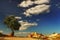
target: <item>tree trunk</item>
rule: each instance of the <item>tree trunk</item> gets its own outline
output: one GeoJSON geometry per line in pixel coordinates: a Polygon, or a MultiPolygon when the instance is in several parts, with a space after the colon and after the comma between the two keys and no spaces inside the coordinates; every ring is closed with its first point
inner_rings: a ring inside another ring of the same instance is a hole
{"type": "Polygon", "coordinates": [[[12,33],[11,31],[11,36],[14,36],[14,31],[15,30],[11,29],[12,33]]]}

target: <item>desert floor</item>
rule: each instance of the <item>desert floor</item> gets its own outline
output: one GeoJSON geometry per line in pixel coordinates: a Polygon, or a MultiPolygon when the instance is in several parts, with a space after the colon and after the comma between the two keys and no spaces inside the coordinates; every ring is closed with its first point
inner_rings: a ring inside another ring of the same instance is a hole
{"type": "Polygon", "coordinates": [[[0,37],[0,40],[39,40],[41,39],[30,38],[26,38],[14,37],[0,37]]]}

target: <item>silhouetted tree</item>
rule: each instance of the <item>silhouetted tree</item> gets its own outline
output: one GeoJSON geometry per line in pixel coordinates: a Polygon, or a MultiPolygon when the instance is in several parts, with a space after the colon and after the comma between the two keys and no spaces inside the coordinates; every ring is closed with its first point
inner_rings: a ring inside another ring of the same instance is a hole
{"type": "Polygon", "coordinates": [[[18,24],[18,20],[14,17],[16,16],[10,15],[12,16],[7,16],[4,20],[4,24],[6,24],[8,28],[10,28],[12,32],[11,35],[14,36],[14,30],[19,30],[20,25],[21,26],[19,22],[18,24]]]}

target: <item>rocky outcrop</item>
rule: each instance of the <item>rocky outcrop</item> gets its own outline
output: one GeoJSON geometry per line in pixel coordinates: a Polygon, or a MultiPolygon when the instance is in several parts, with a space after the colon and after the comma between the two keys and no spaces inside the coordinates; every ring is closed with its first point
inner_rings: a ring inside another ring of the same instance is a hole
{"type": "Polygon", "coordinates": [[[51,34],[47,37],[49,37],[49,39],[56,40],[60,40],[60,34],[58,33],[53,33],[55,34],[51,34]]]}
{"type": "Polygon", "coordinates": [[[43,35],[44,34],[40,34],[36,32],[32,32],[32,33],[28,35],[28,37],[35,38],[41,38],[46,39],[48,37],[43,35]]]}

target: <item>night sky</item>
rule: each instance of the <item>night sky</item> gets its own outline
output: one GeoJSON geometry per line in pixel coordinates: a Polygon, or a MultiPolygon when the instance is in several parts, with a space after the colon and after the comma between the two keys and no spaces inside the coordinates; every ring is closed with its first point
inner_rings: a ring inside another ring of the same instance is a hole
{"type": "Polygon", "coordinates": [[[46,34],[50,34],[54,32],[59,33],[60,33],[60,0],[50,0],[50,6],[51,4],[50,8],[50,12],[49,13],[45,13],[37,15],[33,15],[32,17],[25,17],[25,15],[23,15],[23,11],[24,12],[26,8],[18,7],[17,6],[18,4],[22,2],[22,0],[0,0],[0,30],[1,30],[5,33],[10,33],[12,31],[10,29],[5,26],[7,25],[4,25],[3,21],[6,16],[10,15],[21,16],[22,18],[22,20],[27,20],[27,21],[31,22],[35,22],[39,24],[38,25],[33,27],[31,27],[25,30],[21,31],[22,30],[16,31],[14,32],[36,32],[46,34]],[[40,19],[38,21],[35,19],[40,19]],[[30,20],[31,21],[29,21],[29,20],[30,20]]]}

